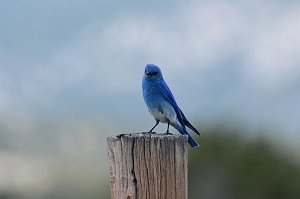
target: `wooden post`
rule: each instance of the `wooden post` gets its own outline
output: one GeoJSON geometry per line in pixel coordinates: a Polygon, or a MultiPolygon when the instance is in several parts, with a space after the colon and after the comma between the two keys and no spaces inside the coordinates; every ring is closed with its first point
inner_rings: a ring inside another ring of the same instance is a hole
{"type": "Polygon", "coordinates": [[[187,199],[187,161],[188,148],[187,141],[187,136],[177,135],[140,133],[136,134],[123,134],[116,136],[107,137],[108,152],[110,163],[111,191],[111,199],[187,199]]]}

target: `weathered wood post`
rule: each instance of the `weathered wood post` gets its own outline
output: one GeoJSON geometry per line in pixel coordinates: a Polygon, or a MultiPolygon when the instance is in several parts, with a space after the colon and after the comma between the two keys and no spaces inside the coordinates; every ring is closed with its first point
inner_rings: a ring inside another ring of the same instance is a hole
{"type": "Polygon", "coordinates": [[[187,179],[187,158],[188,151],[187,136],[177,135],[139,133],[135,134],[126,134],[115,136],[107,137],[108,152],[110,163],[111,191],[111,199],[187,199],[188,192],[187,179]]]}

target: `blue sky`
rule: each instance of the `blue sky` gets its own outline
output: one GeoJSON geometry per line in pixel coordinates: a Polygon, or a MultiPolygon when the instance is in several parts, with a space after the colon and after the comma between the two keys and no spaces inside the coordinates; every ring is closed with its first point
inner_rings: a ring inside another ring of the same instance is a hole
{"type": "Polygon", "coordinates": [[[121,121],[125,115],[144,125],[149,118],[145,117],[146,110],[141,98],[140,83],[144,65],[148,63],[159,64],[179,103],[187,113],[193,117],[202,120],[226,117],[228,114],[241,119],[246,123],[258,125],[266,124],[275,125],[287,130],[293,137],[299,130],[298,120],[300,111],[297,105],[299,98],[299,66],[300,60],[298,53],[300,49],[299,30],[300,13],[298,3],[292,1],[284,4],[278,1],[253,2],[249,3],[245,1],[237,2],[233,1],[217,2],[198,1],[186,3],[169,1],[159,4],[150,3],[121,5],[102,1],[21,1],[17,2],[5,1],[1,4],[0,39],[0,75],[2,82],[0,96],[0,108],[10,114],[21,111],[29,114],[34,113],[50,115],[88,114],[99,114],[111,120],[121,121]]]}

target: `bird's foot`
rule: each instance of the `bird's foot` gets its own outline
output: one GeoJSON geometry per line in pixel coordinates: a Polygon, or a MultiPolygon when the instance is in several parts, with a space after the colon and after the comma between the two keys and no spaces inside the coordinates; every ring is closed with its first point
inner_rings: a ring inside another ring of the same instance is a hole
{"type": "Polygon", "coordinates": [[[165,135],[174,135],[168,131],[165,133],[163,134],[165,135]]]}
{"type": "Polygon", "coordinates": [[[120,134],[115,137],[120,138],[124,136],[126,134],[120,134]]]}
{"type": "Polygon", "coordinates": [[[150,131],[148,132],[142,133],[145,134],[156,134],[156,132],[150,131]]]}

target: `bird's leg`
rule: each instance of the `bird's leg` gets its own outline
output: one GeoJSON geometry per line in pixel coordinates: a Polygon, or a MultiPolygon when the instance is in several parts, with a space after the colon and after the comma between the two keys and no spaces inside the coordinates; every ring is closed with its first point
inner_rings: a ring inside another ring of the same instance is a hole
{"type": "Polygon", "coordinates": [[[168,124],[166,134],[169,134],[169,121],[168,124]]]}
{"type": "Polygon", "coordinates": [[[151,129],[148,133],[152,133],[152,132],[154,129],[159,123],[158,119],[157,121],[156,119],[156,123],[151,129]]]}
{"type": "Polygon", "coordinates": [[[168,121],[167,132],[166,130],[166,135],[171,135],[173,134],[169,133],[169,125],[170,123],[168,121]]]}

